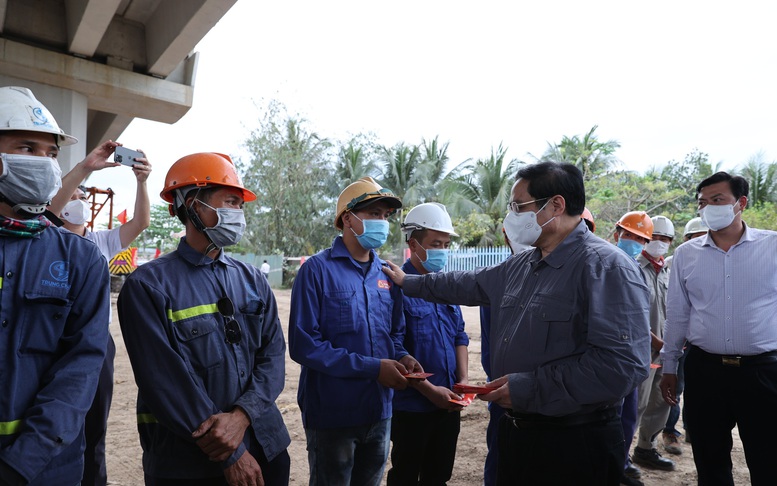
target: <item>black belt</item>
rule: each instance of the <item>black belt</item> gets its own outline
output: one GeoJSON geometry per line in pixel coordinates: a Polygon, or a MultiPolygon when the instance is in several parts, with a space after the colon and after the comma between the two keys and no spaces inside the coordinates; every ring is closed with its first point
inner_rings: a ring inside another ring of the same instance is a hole
{"type": "Polygon", "coordinates": [[[517,429],[558,429],[609,421],[617,416],[617,412],[615,408],[611,407],[606,409],[582,414],[555,417],[538,414],[530,414],[507,411],[505,416],[517,429]]]}
{"type": "Polygon", "coordinates": [[[691,345],[691,351],[695,354],[702,360],[706,362],[727,366],[738,367],[777,363],[777,351],[772,351],[756,355],[750,355],[746,356],[738,355],[721,355],[709,353],[695,345],[691,345]]]}

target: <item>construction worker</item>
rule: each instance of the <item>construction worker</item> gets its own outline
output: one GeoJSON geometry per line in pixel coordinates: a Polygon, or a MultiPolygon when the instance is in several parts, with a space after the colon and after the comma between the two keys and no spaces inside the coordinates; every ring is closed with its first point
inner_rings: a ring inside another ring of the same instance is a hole
{"type": "Polygon", "coordinates": [[[48,204],[61,186],[61,170],[56,159],[61,146],[75,144],[77,140],[60,129],[48,109],[25,87],[1,87],[0,92],[0,271],[0,371],[0,485],[77,485],[82,479],[84,446],[84,418],[93,400],[108,341],[109,299],[109,279],[107,263],[93,244],[69,232],[53,227],[43,215],[48,204]]]}
{"type": "Polygon", "coordinates": [[[393,390],[406,388],[408,380],[403,376],[410,372],[422,372],[423,368],[403,347],[405,324],[402,308],[402,292],[380,271],[384,264],[375,251],[387,241],[389,226],[387,219],[402,205],[400,199],[367,176],[346,187],[338,197],[334,225],[343,234],[334,238],[332,246],[307,259],[295,277],[290,301],[289,350],[291,358],[301,365],[298,399],[306,435],[311,485],[380,485],[389,450],[393,390]]]}
{"type": "MultiPolygon", "coordinates": [[[[685,345],[681,356],[678,361],[677,377],[676,398],[677,403],[671,405],[669,415],[662,435],[663,441],[664,449],[671,454],[679,455],[683,452],[679,437],[684,436],[676,427],[680,418],[681,412],[684,412],[679,403],[681,399],[684,389],[684,365],[688,350],[687,345],[685,345]]],[[[706,235],[709,229],[703,221],[701,217],[695,217],[688,221],[685,226],[684,231],[684,242],[706,235]]],[[[666,263],[665,267],[669,270],[674,256],[671,256],[666,259],[666,263]]],[[[690,442],[690,438],[686,429],[685,434],[685,442],[690,442]]],[[[685,422],[683,413],[683,424],[685,422]]]]}
{"type": "Polygon", "coordinates": [[[222,249],[239,243],[246,225],[242,205],[257,198],[243,185],[229,156],[216,153],[197,153],[180,158],[168,171],[161,197],[170,204],[169,211],[183,222],[187,231],[175,251],[141,266],[128,277],[117,300],[120,324],[138,388],[137,409],[146,485],[201,484],[247,484],[288,485],[290,460],[286,450],[291,441],[276,402],[285,384],[285,345],[274,295],[258,268],[228,257],[222,249]]]}
{"type": "Polygon", "coordinates": [[[653,228],[651,240],[636,258],[650,290],[651,359],[652,363],[648,378],[638,387],[638,441],[632,453],[632,460],[637,464],[646,468],[672,471],[675,467],[674,462],[661,456],[656,447],[656,436],[664,429],[670,410],[669,405],[664,401],[660,387],[662,373],[660,351],[663,345],[663,331],[666,318],[666,301],[669,278],[669,273],[664,264],[664,258],[675,236],[674,224],[666,216],[655,216],[651,218],[653,228]]]}
{"type": "MultiPolygon", "coordinates": [[[[125,223],[115,228],[95,231],[87,231],[86,223],[92,219],[92,207],[88,202],[84,188],[79,186],[72,190],[72,186],[80,181],[80,169],[71,170],[63,179],[62,187],[50,206],[50,211],[58,213],[63,223],[62,227],[94,242],[107,261],[130,245],[150,224],[150,203],[146,183],[151,171],[151,165],[145,157],[139,159],[132,169],[137,181],[136,197],[133,217],[125,223]],[[59,201],[60,195],[69,191],[71,195],[68,202],[59,201]]],[[[107,422],[112,401],[114,368],[115,346],[113,338],[109,335],[107,351],[94,401],[86,417],[85,426],[85,435],[86,441],[84,475],[80,486],[105,486],[107,482],[107,471],[105,453],[105,441],[107,429],[107,422]]],[[[97,148],[76,167],[91,167],[121,165],[108,162],[102,155],[106,153],[112,153],[117,144],[109,140],[97,148]]]]}
{"type": "MultiPolygon", "coordinates": [[[[616,224],[616,229],[613,235],[617,246],[635,260],[643,250],[646,244],[652,240],[653,222],[645,211],[632,211],[623,215],[616,224]]],[[[624,440],[625,467],[620,483],[627,486],[641,486],[642,482],[638,479],[642,476],[641,470],[632,463],[632,459],[629,455],[632,440],[636,431],[638,422],[638,387],[635,387],[629,394],[624,397],[620,412],[621,422],[623,428],[624,440]]]]}
{"type": "MultiPolygon", "coordinates": [[[[403,307],[406,324],[404,348],[423,364],[425,372],[434,374],[425,380],[409,380],[408,389],[395,392],[391,425],[391,467],[386,480],[389,486],[415,484],[444,484],[451,479],[460,427],[460,411],[464,406],[452,402],[462,398],[451,390],[455,383],[466,383],[468,379],[468,349],[469,339],[465,331],[465,324],[459,306],[432,303],[419,298],[403,296],[403,307]]],[[[418,205],[408,212],[402,225],[402,230],[411,253],[402,268],[408,274],[424,274],[441,271],[446,264],[452,236],[456,236],[450,217],[442,204],[432,202],[418,205]]]]}

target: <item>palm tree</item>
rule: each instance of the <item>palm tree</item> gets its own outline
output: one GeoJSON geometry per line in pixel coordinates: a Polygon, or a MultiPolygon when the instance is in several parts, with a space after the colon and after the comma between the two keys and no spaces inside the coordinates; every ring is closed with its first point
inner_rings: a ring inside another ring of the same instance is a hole
{"type": "Polygon", "coordinates": [[[742,169],[735,171],[740,175],[749,181],[749,203],[753,206],[758,206],[770,202],[777,202],[777,161],[766,162],[764,152],[760,152],[750,157],[742,169]]]}
{"type": "Polygon", "coordinates": [[[345,144],[340,146],[335,163],[334,171],[331,175],[331,181],[328,185],[331,190],[330,195],[336,198],[342,189],[365,176],[374,177],[379,173],[375,159],[374,152],[369,142],[358,137],[354,137],[345,144]]]}
{"type": "Polygon", "coordinates": [[[614,154],[621,144],[615,140],[610,140],[606,142],[600,142],[594,133],[599,126],[595,125],[581,138],[577,135],[570,137],[564,136],[559,144],[549,144],[548,148],[543,155],[541,159],[551,159],[555,161],[572,163],[580,169],[586,181],[606,172],[620,162],[614,154]]]}
{"type": "Polygon", "coordinates": [[[510,190],[514,182],[515,175],[522,162],[515,159],[507,161],[506,156],[507,149],[500,143],[496,150],[492,149],[490,156],[483,159],[479,159],[474,162],[470,159],[460,164],[449,173],[445,180],[443,195],[449,210],[455,217],[463,218],[472,213],[482,214],[488,216],[492,223],[492,230],[482,238],[480,245],[492,245],[498,238],[502,220],[506,212],[506,208],[510,198],[510,190]]]}
{"type": "Polygon", "coordinates": [[[402,201],[404,207],[411,207],[419,203],[421,190],[420,189],[417,170],[421,162],[421,154],[418,146],[410,146],[402,142],[392,147],[382,147],[383,168],[380,182],[382,186],[391,189],[402,201]]]}
{"type": "Polygon", "coordinates": [[[428,141],[424,139],[420,147],[421,153],[421,163],[416,171],[421,202],[440,202],[441,197],[440,193],[442,189],[440,185],[444,178],[449,158],[447,154],[449,143],[447,142],[440,144],[436,135],[432,140],[428,141]]]}

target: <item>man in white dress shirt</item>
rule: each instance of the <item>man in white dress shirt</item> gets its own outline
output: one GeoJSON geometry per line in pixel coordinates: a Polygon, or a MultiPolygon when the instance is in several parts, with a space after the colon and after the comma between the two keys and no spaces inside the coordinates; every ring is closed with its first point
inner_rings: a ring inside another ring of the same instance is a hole
{"type": "Polygon", "coordinates": [[[747,205],[748,183],[744,178],[719,172],[700,182],[697,188],[698,207],[703,220],[710,229],[708,235],[693,239],[677,248],[670,277],[664,347],[661,352],[665,367],[661,387],[665,400],[671,404],[676,403],[677,365],[686,337],[690,347],[685,364],[685,427],[693,438],[692,447],[698,474],[698,484],[733,485],[731,453],[733,426],[738,426],[753,485],[773,485],[775,480],[774,462],[777,457],[777,295],[777,232],[750,228],[742,220],[742,212],[747,205]]]}

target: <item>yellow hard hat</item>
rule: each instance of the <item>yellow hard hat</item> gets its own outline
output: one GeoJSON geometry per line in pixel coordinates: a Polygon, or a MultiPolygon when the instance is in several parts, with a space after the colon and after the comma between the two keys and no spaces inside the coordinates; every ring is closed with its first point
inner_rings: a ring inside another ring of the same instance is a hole
{"type": "Polygon", "coordinates": [[[388,205],[394,209],[398,209],[402,207],[401,201],[391,190],[383,188],[370,177],[364,177],[348,185],[340,194],[337,201],[336,210],[336,215],[334,221],[334,226],[339,230],[343,230],[342,221],[342,215],[347,211],[352,211],[358,205],[364,206],[363,203],[369,200],[371,204],[380,200],[384,200],[388,205]]]}

